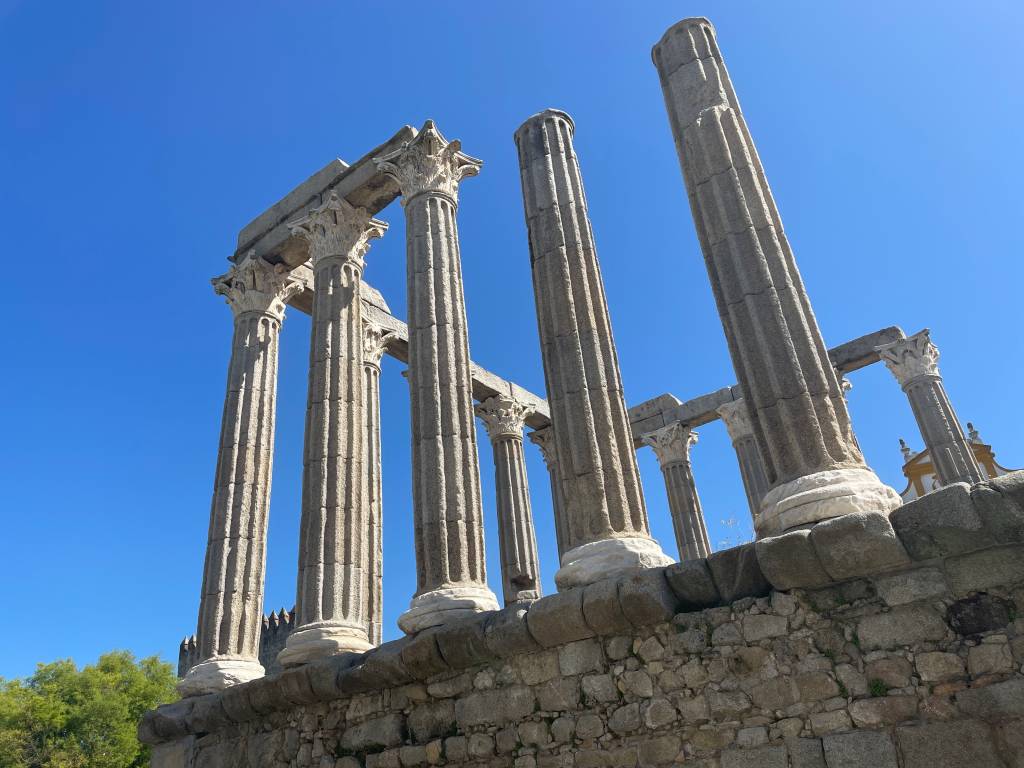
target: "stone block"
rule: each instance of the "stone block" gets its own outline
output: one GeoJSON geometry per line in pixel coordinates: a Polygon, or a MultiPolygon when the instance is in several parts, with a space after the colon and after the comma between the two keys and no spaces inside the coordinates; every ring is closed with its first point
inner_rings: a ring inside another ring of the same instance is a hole
{"type": "Polygon", "coordinates": [[[427,629],[410,638],[408,643],[401,650],[402,659],[406,668],[414,679],[424,680],[439,674],[452,671],[440,652],[436,637],[436,629],[427,629]]]}
{"type": "Polygon", "coordinates": [[[472,693],[457,700],[455,706],[456,718],[459,728],[464,730],[479,725],[501,725],[519,720],[533,713],[536,706],[535,695],[530,688],[523,686],[512,686],[506,688],[472,693]]]}
{"type": "Polygon", "coordinates": [[[873,729],[905,722],[916,718],[918,713],[918,703],[915,695],[892,695],[857,700],[850,704],[849,712],[854,723],[858,728],[873,729]]]}
{"type": "Polygon", "coordinates": [[[963,596],[975,591],[983,591],[996,586],[1008,586],[1024,581],[1024,546],[1013,545],[999,547],[950,558],[945,563],[947,578],[954,595],[963,596]]]}
{"type": "Polygon", "coordinates": [[[399,746],[406,738],[405,720],[400,714],[388,714],[346,729],[341,736],[340,743],[343,749],[350,751],[372,750],[399,746]]]}
{"type": "Polygon", "coordinates": [[[578,739],[587,740],[595,739],[604,734],[604,724],[599,716],[592,714],[584,714],[576,721],[575,732],[578,739]]]}
{"type": "Polygon", "coordinates": [[[541,710],[550,712],[573,711],[579,708],[580,698],[580,684],[577,678],[557,678],[540,684],[535,687],[538,705],[541,710]]]}
{"type": "Polygon", "coordinates": [[[645,726],[651,729],[657,729],[674,722],[677,718],[677,710],[666,698],[657,698],[652,700],[643,707],[643,718],[645,726]]]}
{"type": "Polygon", "coordinates": [[[970,636],[1005,628],[1010,622],[1015,613],[1014,605],[1009,601],[993,595],[982,593],[955,601],[947,608],[947,620],[954,631],[963,636],[970,636]]]}
{"type": "Polygon", "coordinates": [[[583,602],[583,613],[585,621],[592,631],[599,635],[607,635],[630,630],[632,626],[623,613],[619,601],[618,590],[619,580],[615,578],[599,580],[584,587],[583,602]]]}
{"type": "Polygon", "coordinates": [[[641,723],[639,703],[632,703],[620,707],[613,711],[608,720],[608,728],[615,733],[622,734],[640,729],[641,723]]]}
{"type": "Polygon", "coordinates": [[[763,597],[769,594],[771,587],[761,570],[753,542],[736,547],[716,552],[708,556],[707,562],[717,589],[724,603],[728,604],[746,597],[763,597]]]}
{"type": "MultiPolygon", "coordinates": [[[[244,684],[230,687],[219,693],[222,708],[227,716],[232,722],[239,723],[247,721],[256,717],[258,713],[251,705],[249,698],[247,685],[244,684]]],[[[340,695],[339,689],[336,695],[340,695]]]]}
{"type": "Polygon", "coordinates": [[[665,568],[666,579],[679,601],[680,606],[679,610],[684,612],[699,610],[720,604],[721,598],[712,578],[706,559],[700,558],[670,565],[665,568]]]}
{"type": "Polygon", "coordinates": [[[886,613],[865,616],[858,624],[857,633],[862,648],[867,650],[888,649],[925,642],[936,642],[944,638],[948,630],[947,625],[934,609],[926,605],[912,605],[896,608],[886,613]]]}
{"type": "Polygon", "coordinates": [[[623,614],[634,627],[642,627],[671,620],[678,610],[679,602],[667,581],[664,567],[639,569],[621,578],[618,590],[620,605],[623,614]]]}
{"type": "Polygon", "coordinates": [[[724,720],[736,719],[751,708],[751,700],[743,691],[725,691],[709,689],[705,693],[710,713],[715,719],[724,720]]]}
{"type": "Polygon", "coordinates": [[[1017,717],[1024,717],[1024,679],[1016,678],[982,687],[962,690],[955,694],[955,700],[958,707],[965,714],[986,721],[992,721],[1017,717]]]}
{"type": "Polygon", "coordinates": [[[589,628],[584,619],[582,608],[584,588],[575,588],[545,597],[530,604],[527,610],[527,624],[531,635],[541,646],[548,648],[594,636],[594,632],[589,628]]]}
{"type": "Polygon", "coordinates": [[[855,731],[848,733],[835,733],[824,736],[822,742],[826,765],[830,768],[897,768],[896,750],[887,731],[855,731]]]}
{"type": "Polygon", "coordinates": [[[1004,763],[998,757],[992,732],[987,724],[970,720],[951,721],[901,727],[897,729],[897,738],[903,758],[903,768],[1003,768],[1004,763]]]}
{"type": "Polygon", "coordinates": [[[829,711],[819,712],[811,714],[809,720],[812,732],[817,736],[824,736],[828,734],[849,730],[852,726],[850,717],[846,710],[841,709],[829,711]]]}
{"type": "Polygon", "coordinates": [[[890,517],[893,527],[912,558],[918,560],[946,557],[991,546],[996,543],[984,527],[971,499],[970,488],[966,483],[954,483],[910,502],[895,510],[890,517]]]}
{"type": "Polygon", "coordinates": [[[825,570],[835,581],[875,575],[882,571],[893,569],[910,563],[907,553],[894,531],[887,515],[873,512],[857,512],[830,519],[817,524],[810,530],[810,539],[825,570]]]}
{"type": "Polygon", "coordinates": [[[865,676],[870,680],[879,680],[889,688],[902,688],[910,685],[910,679],[912,672],[912,666],[905,658],[896,656],[871,660],[865,665],[865,676]]]}
{"type": "Polygon", "coordinates": [[[478,614],[467,618],[450,622],[438,628],[436,638],[439,650],[446,663],[453,669],[464,669],[491,661],[497,658],[485,641],[485,627],[491,617],[478,614]]]}
{"type": "Polygon", "coordinates": [[[780,676],[768,680],[754,687],[750,694],[754,704],[759,708],[774,711],[784,709],[799,701],[799,692],[792,677],[786,676],[780,676]]]}
{"type": "Polygon", "coordinates": [[[283,699],[294,705],[301,705],[317,701],[319,698],[313,690],[306,665],[285,670],[278,676],[278,689],[283,699]]]}
{"type": "Polygon", "coordinates": [[[794,680],[799,694],[799,699],[804,702],[815,702],[834,697],[839,694],[839,689],[835,680],[827,672],[810,672],[797,675],[794,680]]]}
{"type": "Polygon", "coordinates": [[[750,749],[729,749],[722,752],[720,760],[721,768],[788,768],[788,760],[786,746],[766,746],[750,749]]]}
{"type": "Polygon", "coordinates": [[[190,732],[207,733],[215,731],[231,724],[231,720],[227,715],[223,708],[220,694],[211,694],[193,698],[193,705],[188,724],[190,732]]]}
{"type": "Polygon", "coordinates": [[[258,678],[236,687],[245,687],[250,706],[259,714],[269,714],[284,706],[277,688],[277,676],[269,676],[258,678]]]}
{"type": "Polygon", "coordinates": [[[1002,493],[991,483],[982,483],[971,488],[971,499],[984,528],[994,540],[1003,544],[1024,542],[1024,508],[1011,495],[1002,493]]]}
{"type": "Polygon", "coordinates": [[[816,738],[795,738],[787,741],[788,749],[792,768],[826,768],[821,740],[816,738]]]}
{"type": "Polygon", "coordinates": [[[561,674],[567,676],[577,675],[594,671],[601,671],[605,665],[601,643],[593,639],[587,639],[568,644],[558,649],[559,667],[561,674]]]}
{"type": "Polygon", "coordinates": [[[742,622],[744,639],[748,642],[753,643],[787,634],[788,628],[788,622],[785,617],[768,614],[752,614],[744,617],[742,622]]]}
{"type": "Polygon", "coordinates": [[[915,664],[919,675],[924,682],[942,682],[963,677],[965,673],[964,662],[958,655],[952,653],[938,652],[924,652],[915,655],[915,664]]]}
{"type": "Polygon", "coordinates": [[[530,633],[527,624],[527,609],[521,605],[516,604],[497,611],[488,613],[488,620],[484,629],[484,639],[490,653],[499,658],[507,658],[524,653],[535,652],[541,648],[530,633]]]}
{"type": "Polygon", "coordinates": [[[916,568],[905,572],[883,576],[872,579],[877,593],[889,606],[901,605],[921,600],[937,598],[948,593],[948,587],[943,574],[938,568],[916,568]]]}
{"type": "Polygon", "coordinates": [[[663,764],[677,764],[675,760],[681,748],[681,742],[679,737],[674,735],[665,735],[647,739],[639,741],[637,751],[638,761],[641,766],[649,766],[663,764]]]}
{"type": "Polygon", "coordinates": [[[650,676],[643,669],[639,670],[626,670],[619,679],[619,684],[624,693],[643,698],[650,698],[653,694],[653,683],[650,676]]]}
{"type": "Polygon", "coordinates": [[[1012,671],[1014,667],[1014,662],[1008,642],[996,643],[985,643],[968,649],[968,670],[972,677],[978,677],[994,674],[1004,674],[1012,671]]]}
{"type": "Polygon", "coordinates": [[[809,588],[825,586],[833,581],[824,568],[810,540],[810,531],[805,529],[762,539],[755,543],[756,554],[762,571],[769,582],[776,590],[787,590],[795,588],[809,588]]]}
{"type": "Polygon", "coordinates": [[[412,641],[407,636],[397,640],[386,642],[377,647],[367,651],[363,660],[363,667],[366,672],[383,681],[385,685],[390,686],[402,685],[412,681],[413,676],[408,669],[402,659],[402,650],[412,641]]]}
{"type": "Polygon", "coordinates": [[[588,702],[604,703],[618,700],[619,696],[619,692],[611,676],[607,674],[601,674],[599,675],[590,675],[582,678],[582,690],[588,702]]]}
{"type": "Polygon", "coordinates": [[[435,702],[429,702],[418,705],[411,710],[408,716],[408,725],[415,740],[419,742],[424,742],[436,738],[454,735],[455,726],[455,708],[453,700],[443,700],[435,702]]]}
{"type": "Polygon", "coordinates": [[[191,768],[192,764],[191,755],[194,739],[190,737],[185,739],[178,740],[173,742],[155,745],[152,749],[149,764],[150,768],[191,768]]]}

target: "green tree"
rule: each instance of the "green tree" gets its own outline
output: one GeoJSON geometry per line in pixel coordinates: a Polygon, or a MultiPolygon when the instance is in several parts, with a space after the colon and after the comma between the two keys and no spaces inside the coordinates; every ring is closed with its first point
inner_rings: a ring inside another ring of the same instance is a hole
{"type": "Polygon", "coordinates": [[[78,670],[71,659],[38,665],[36,674],[23,680],[0,680],[0,768],[130,768],[148,765],[148,751],[136,740],[136,725],[144,712],[158,705],[175,700],[175,675],[170,665],[153,656],[138,661],[127,651],[116,651],[101,656],[96,664],[78,670]]]}

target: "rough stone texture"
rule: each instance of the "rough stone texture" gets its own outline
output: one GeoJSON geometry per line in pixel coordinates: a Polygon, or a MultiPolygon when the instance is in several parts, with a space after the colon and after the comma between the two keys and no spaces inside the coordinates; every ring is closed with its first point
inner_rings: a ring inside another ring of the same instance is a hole
{"type": "Polygon", "coordinates": [[[891,514],[890,521],[910,555],[916,560],[922,560],[953,555],[993,546],[998,543],[986,529],[973,502],[969,486],[963,483],[955,483],[909,502],[891,514]]]}
{"type": "Polygon", "coordinates": [[[930,339],[929,331],[926,329],[912,336],[878,347],[879,356],[896,378],[908,398],[939,481],[944,485],[956,482],[977,483],[983,479],[981,470],[971,447],[956,416],[944,387],[938,368],[939,351],[930,339]]]}
{"type": "Polygon", "coordinates": [[[903,545],[895,533],[887,515],[874,512],[858,512],[831,519],[813,527],[810,532],[810,539],[826,572],[836,581],[882,572],[909,564],[909,558],[903,545]]]}
{"type": "Polygon", "coordinates": [[[729,549],[715,552],[706,559],[717,589],[723,601],[728,603],[746,597],[760,597],[769,593],[771,586],[765,578],[758,561],[754,544],[750,543],[729,549]]]}
{"type": "Polygon", "coordinates": [[[299,571],[296,604],[298,627],[290,635],[279,659],[285,666],[344,651],[362,650],[368,647],[370,549],[372,520],[367,516],[367,474],[365,468],[365,373],[363,363],[364,335],[360,289],[364,258],[371,238],[382,236],[387,226],[333,194],[324,204],[292,224],[292,230],[309,242],[315,288],[310,348],[310,363],[304,453],[302,505],[299,534],[299,571]]]}
{"type": "Polygon", "coordinates": [[[899,504],[899,497],[868,470],[854,437],[840,383],[832,366],[774,202],[710,23],[701,17],[681,21],[668,30],[653,51],[699,239],[735,369],[772,490],[765,496],[757,522],[759,535],[773,535],[794,527],[853,511],[870,510],[886,512],[899,504]]]}
{"type": "Polygon", "coordinates": [[[459,141],[447,142],[429,120],[414,139],[400,149],[377,160],[379,170],[399,182],[406,218],[408,276],[409,374],[413,446],[412,455],[417,574],[417,591],[411,606],[398,623],[406,632],[413,632],[470,612],[497,608],[497,600],[487,587],[477,445],[473,407],[468,335],[456,219],[458,185],[465,177],[478,174],[481,162],[461,152],[459,141]]]}
{"type": "Polygon", "coordinates": [[[762,501],[769,488],[763,460],[759,451],[744,397],[739,399],[722,405],[717,408],[717,412],[726,427],[736,453],[742,480],[752,519],[756,523],[762,501]]]}
{"type": "Polygon", "coordinates": [[[198,694],[263,675],[263,668],[257,659],[263,615],[264,566],[273,454],[279,336],[287,299],[302,286],[253,254],[213,281],[215,291],[225,297],[234,314],[234,329],[213,494],[209,532],[203,576],[194,662],[206,662],[201,668],[190,665],[190,675],[180,684],[183,695],[198,694]]]}
{"type": "MultiPolygon", "coordinates": [[[[568,567],[594,550],[575,551],[585,545],[608,540],[650,539],[649,526],[627,416],[614,340],[577,158],[572,145],[573,123],[566,113],[549,109],[528,119],[516,132],[544,370],[562,489],[562,512],[566,520],[562,570],[555,576],[560,589],[598,579],[585,574],[576,577],[568,567]]],[[[620,567],[668,564],[668,558],[657,552],[646,563],[630,556],[628,547],[622,548],[620,567]]]]}
{"type": "Polygon", "coordinates": [[[804,529],[758,540],[755,545],[757,557],[764,576],[771,585],[777,589],[791,589],[797,587],[810,587],[823,586],[833,581],[824,568],[810,539],[810,531],[804,529]]]}
{"type": "Polygon", "coordinates": [[[721,597],[715,584],[706,560],[700,559],[680,563],[668,566],[665,571],[667,580],[671,588],[678,598],[681,605],[681,610],[688,611],[712,607],[720,603],[721,597]]]}
{"type": "Polygon", "coordinates": [[[705,557],[711,552],[702,508],[695,484],[690,461],[690,447],[697,442],[697,433],[678,421],[643,436],[643,441],[654,450],[663,474],[676,539],[681,561],[705,557]]]}
{"type": "Polygon", "coordinates": [[[964,720],[950,723],[938,723],[900,728],[897,732],[900,750],[904,757],[903,768],[934,768],[938,766],[945,768],[1002,768],[1004,764],[997,754],[990,726],[979,721],[964,720]]]}
{"type": "Polygon", "coordinates": [[[495,485],[504,605],[534,600],[541,596],[540,572],[523,447],[523,425],[530,406],[509,397],[493,397],[476,406],[476,413],[485,424],[492,443],[495,469],[495,485]]]}

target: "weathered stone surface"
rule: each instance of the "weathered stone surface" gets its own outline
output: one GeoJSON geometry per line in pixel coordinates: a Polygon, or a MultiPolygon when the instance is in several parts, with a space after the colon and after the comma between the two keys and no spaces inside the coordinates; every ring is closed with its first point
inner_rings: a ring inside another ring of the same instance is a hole
{"type": "Polygon", "coordinates": [[[543,683],[536,687],[537,702],[540,709],[551,712],[579,709],[580,697],[580,682],[574,678],[558,678],[543,683]]]}
{"type": "Polygon", "coordinates": [[[961,596],[969,594],[974,591],[982,591],[998,585],[1011,585],[1024,581],[1024,546],[1014,545],[980,551],[948,559],[945,563],[947,577],[954,594],[961,596]]]}
{"type": "Polygon", "coordinates": [[[351,751],[392,747],[397,746],[405,740],[405,722],[403,716],[396,714],[389,714],[349,728],[342,734],[340,742],[343,748],[351,751]]]}
{"type": "Polygon", "coordinates": [[[717,589],[725,604],[747,597],[761,597],[768,594],[771,588],[760,568],[753,542],[713,553],[707,559],[708,566],[717,589]]]}
{"type": "Polygon", "coordinates": [[[588,639],[561,646],[558,651],[560,674],[567,676],[577,675],[602,669],[604,665],[604,659],[601,645],[598,640],[588,639]]]}
{"type": "Polygon", "coordinates": [[[520,719],[532,713],[536,706],[535,694],[530,688],[523,686],[513,686],[497,690],[475,692],[457,700],[455,706],[456,719],[459,727],[464,729],[480,725],[500,725],[520,719]]]}
{"type": "Polygon", "coordinates": [[[783,590],[823,586],[832,582],[832,578],[825,570],[810,539],[810,530],[803,529],[776,536],[762,538],[755,543],[756,554],[763,573],[774,588],[783,590]]]}
{"type": "Polygon", "coordinates": [[[678,610],[679,602],[675,594],[669,586],[663,568],[650,568],[633,572],[623,577],[619,584],[619,597],[622,613],[634,627],[641,627],[670,620],[678,610]]]}
{"type": "Polygon", "coordinates": [[[954,602],[947,608],[947,619],[952,629],[960,635],[968,636],[1005,628],[1017,612],[1010,601],[989,594],[977,594],[954,602]]]}
{"type": "Polygon", "coordinates": [[[721,599],[705,559],[696,559],[670,565],[666,567],[665,574],[669,584],[679,601],[681,611],[693,611],[717,605],[721,599]]]}
{"type": "Polygon", "coordinates": [[[657,457],[664,479],[680,561],[694,560],[706,557],[711,551],[704,516],[692,471],[689,452],[691,447],[697,443],[697,434],[688,426],[677,420],[642,436],[643,443],[652,447],[657,457]]]}
{"type": "Polygon", "coordinates": [[[947,625],[933,608],[925,605],[915,605],[896,608],[889,612],[864,617],[858,624],[857,634],[864,649],[889,648],[923,642],[934,642],[944,638],[948,630],[947,625]]]}
{"type": "Polygon", "coordinates": [[[611,633],[625,631],[632,627],[622,611],[618,591],[619,579],[612,578],[598,581],[588,585],[584,589],[583,600],[583,610],[584,618],[589,628],[597,634],[605,635],[611,633]]]}
{"type": "Polygon", "coordinates": [[[1005,636],[1002,643],[985,643],[968,649],[968,670],[973,678],[980,677],[984,675],[999,674],[1004,674],[1013,670],[1014,666],[1013,658],[1009,646],[1005,641],[1005,636]]]}
{"type": "Polygon", "coordinates": [[[903,757],[904,768],[934,768],[938,766],[945,768],[1000,768],[1004,765],[997,754],[990,727],[986,724],[968,720],[961,720],[952,722],[900,727],[897,731],[897,737],[903,757]]]}
{"type": "Polygon", "coordinates": [[[971,501],[985,529],[995,541],[1002,543],[1024,543],[1024,509],[1021,505],[1024,501],[1019,498],[1022,494],[1019,489],[1024,483],[1019,477],[1015,477],[1018,473],[1010,473],[1008,481],[1002,482],[1004,478],[996,478],[992,481],[976,485],[971,488],[971,501]]]}
{"type": "Polygon", "coordinates": [[[520,654],[539,650],[540,646],[529,631],[526,618],[527,610],[525,606],[518,604],[489,614],[484,630],[484,639],[489,652],[500,658],[507,658],[520,654]]]}
{"type": "Polygon", "coordinates": [[[751,749],[732,749],[723,751],[721,757],[721,768],[788,768],[787,749],[783,746],[767,746],[751,749]]]}
{"type": "Polygon", "coordinates": [[[785,635],[788,630],[788,623],[785,617],[766,614],[747,615],[742,622],[744,639],[751,644],[762,640],[785,635]]]}
{"type": "Polygon", "coordinates": [[[904,565],[909,565],[909,559],[903,546],[897,538],[886,514],[859,512],[834,518],[815,525],[810,531],[810,539],[826,572],[837,581],[875,574],[904,565]]]}
{"type": "Polygon", "coordinates": [[[988,721],[1013,717],[1024,717],[1024,679],[1017,678],[982,687],[963,690],[955,694],[955,701],[960,710],[969,716],[988,721]]]}
{"type": "Polygon", "coordinates": [[[915,666],[923,682],[941,682],[962,677],[965,672],[963,660],[955,654],[935,651],[931,652],[919,653],[915,655],[915,666]]]}
{"type": "Polygon", "coordinates": [[[918,713],[918,704],[916,696],[904,695],[892,695],[858,700],[852,703],[849,708],[850,715],[857,728],[873,729],[908,721],[915,718],[918,713]]]}
{"type": "Polygon", "coordinates": [[[423,703],[413,708],[408,717],[408,725],[414,738],[421,742],[440,737],[452,735],[456,725],[454,701],[449,700],[423,703]]]}
{"type": "Polygon", "coordinates": [[[916,568],[907,572],[877,577],[873,581],[877,594],[890,606],[900,605],[936,597],[947,593],[948,589],[944,576],[938,568],[916,568]]]}
{"type": "Polygon", "coordinates": [[[437,644],[442,656],[452,669],[465,669],[497,658],[485,641],[485,627],[489,620],[490,616],[472,616],[467,618],[452,621],[440,627],[436,634],[437,644]]]}
{"type": "Polygon", "coordinates": [[[402,649],[402,661],[412,676],[418,679],[425,679],[447,671],[451,669],[440,652],[436,637],[436,630],[428,630],[414,635],[402,649]]]}
{"type": "Polygon", "coordinates": [[[576,640],[592,637],[595,633],[586,623],[583,613],[583,588],[576,588],[545,597],[530,604],[527,613],[527,624],[531,635],[542,647],[551,647],[576,640]]]}
{"type": "Polygon", "coordinates": [[[897,768],[896,750],[888,733],[884,731],[857,731],[849,733],[830,734],[823,737],[822,741],[825,758],[828,768],[897,768]]]}
{"type": "Polygon", "coordinates": [[[787,741],[787,746],[792,768],[826,768],[821,739],[798,738],[787,741]]]}
{"type": "Polygon", "coordinates": [[[891,515],[891,523],[910,555],[916,560],[924,560],[969,552],[996,544],[990,533],[986,530],[971,500],[970,487],[964,483],[954,483],[905,504],[891,515]]]}

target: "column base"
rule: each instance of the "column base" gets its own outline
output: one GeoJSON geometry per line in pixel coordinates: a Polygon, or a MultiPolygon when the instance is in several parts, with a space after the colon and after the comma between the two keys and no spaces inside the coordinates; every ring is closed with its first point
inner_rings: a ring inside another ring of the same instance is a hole
{"type": "Polygon", "coordinates": [[[265,676],[265,669],[256,659],[244,657],[218,656],[203,661],[191,668],[186,675],[176,686],[182,697],[200,696],[265,676]]]}
{"type": "Polygon", "coordinates": [[[284,667],[296,666],[317,659],[348,652],[360,653],[372,647],[368,639],[365,627],[330,621],[322,621],[299,627],[288,636],[285,647],[277,656],[278,662],[284,667]]]}
{"type": "Polygon", "coordinates": [[[407,634],[413,634],[429,627],[436,626],[483,611],[499,610],[499,605],[495,595],[487,586],[473,585],[447,586],[422,593],[413,598],[409,608],[398,620],[399,627],[407,634]]]}
{"type": "Polygon", "coordinates": [[[664,553],[656,540],[646,537],[624,537],[601,540],[585,544],[566,551],[561,558],[562,567],[555,574],[556,585],[559,591],[589,584],[628,571],[668,565],[677,562],[664,553]]]}
{"type": "Polygon", "coordinates": [[[873,471],[866,467],[856,467],[822,471],[801,477],[771,489],[762,500],[756,526],[758,538],[779,535],[790,530],[854,512],[875,512],[887,514],[902,505],[902,499],[894,489],[884,484],[873,471]]]}

